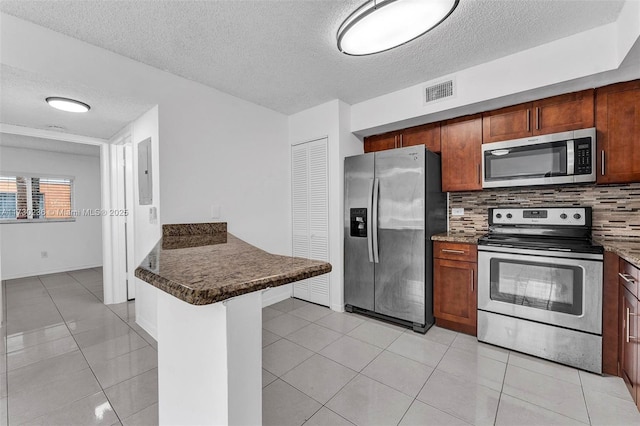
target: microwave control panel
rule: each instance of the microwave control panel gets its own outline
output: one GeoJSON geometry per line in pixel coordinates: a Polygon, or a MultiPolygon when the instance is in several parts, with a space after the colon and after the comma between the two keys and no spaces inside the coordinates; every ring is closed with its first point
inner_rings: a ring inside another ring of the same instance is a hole
{"type": "Polygon", "coordinates": [[[575,140],[575,162],[574,160],[575,168],[575,174],[592,174],[592,159],[591,138],[580,138],[575,140]]]}

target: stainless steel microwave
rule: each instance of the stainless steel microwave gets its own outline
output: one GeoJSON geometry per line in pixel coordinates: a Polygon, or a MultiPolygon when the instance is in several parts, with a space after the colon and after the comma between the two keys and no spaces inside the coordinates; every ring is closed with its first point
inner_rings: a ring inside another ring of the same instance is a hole
{"type": "Polygon", "coordinates": [[[596,148],[596,128],[590,128],[572,131],[486,144],[482,144],[482,188],[561,184],[595,182],[596,178],[596,166],[595,162],[596,148]]]}

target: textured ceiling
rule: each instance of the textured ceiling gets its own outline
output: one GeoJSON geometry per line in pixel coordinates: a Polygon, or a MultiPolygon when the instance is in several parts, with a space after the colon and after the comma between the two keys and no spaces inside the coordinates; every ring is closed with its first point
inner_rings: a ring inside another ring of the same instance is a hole
{"type": "MultiPolygon", "coordinates": [[[[227,1],[4,1],[0,3],[1,11],[104,48],[163,70],[179,75],[286,114],[290,114],[338,98],[352,104],[406,87],[615,21],[624,1],[462,0],[448,20],[425,36],[394,50],[368,57],[349,57],[337,51],[334,35],[342,21],[365,0],[227,1]]],[[[8,84],[3,76],[3,100],[5,105],[5,86],[28,84],[28,77],[14,75],[20,81],[8,84]]]]}
{"type": "Polygon", "coordinates": [[[19,135],[0,133],[0,147],[14,147],[19,148],[40,150],[53,152],[74,154],[97,157],[100,157],[100,149],[98,146],[48,139],[19,135]]]}
{"type": "Polygon", "coordinates": [[[0,118],[3,123],[48,130],[54,130],[81,135],[108,139],[129,123],[150,109],[154,105],[138,99],[130,98],[97,88],[83,86],[73,82],[56,80],[5,65],[0,65],[0,82],[2,93],[0,100],[0,118]],[[91,112],[84,114],[75,114],[54,109],[45,102],[45,97],[58,96],[82,100],[92,106],[91,112]]]}

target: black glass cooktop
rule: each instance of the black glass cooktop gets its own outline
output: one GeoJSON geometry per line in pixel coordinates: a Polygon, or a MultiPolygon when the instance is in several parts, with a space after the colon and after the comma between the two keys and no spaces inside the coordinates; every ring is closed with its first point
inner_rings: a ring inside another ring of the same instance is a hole
{"type": "Polygon", "coordinates": [[[548,236],[534,236],[503,234],[487,234],[478,240],[478,245],[508,247],[539,250],[543,250],[562,251],[580,253],[595,253],[599,254],[604,252],[603,247],[593,243],[590,239],[580,238],[568,238],[548,236]]]}

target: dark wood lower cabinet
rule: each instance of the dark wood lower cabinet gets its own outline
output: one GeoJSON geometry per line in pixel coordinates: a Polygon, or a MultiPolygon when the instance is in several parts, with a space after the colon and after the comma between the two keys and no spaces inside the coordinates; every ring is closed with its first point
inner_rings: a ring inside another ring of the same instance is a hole
{"type": "Polygon", "coordinates": [[[434,315],[438,325],[458,331],[473,335],[477,335],[477,263],[435,258],[434,263],[434,315]]]}
{"type": "Polygon", "coordinates": [[[638,400],[638,381],[640,380],[638,368],[638,321],[637,317],[638,309],[638,300],[629,290],[625,289],[621,292],[620,307],[621,309],[619,314],[622,327],[621,332],[620,373],[632,396],[637,403],[638,400]]]}
{"type": "Polygon", "coordinates": [[[607,251],[604,255],[603,299],[603,311],[602,352],[603,356],[602,367],[603,374],[618,376],[618,371],[619,347],[620,342],[619,335],[620,331],[619,314],[619,278],[618,274],[619,270],[619,256],[612,252],[607,251]]]}
{"type": "Polygon", "coordinates": [[[638,283],[640,279],[640,269],[614,254],[605,252],[605,272],[603,316],[603,373],[612,375],[608,368],[608,351],[611,341],[607,336],[612,317],[618,321],[618,339],[616,347],[618,355],[617,362],[617,371],[613,374],[622,377],[633,399],[640,411],[640,307],[638,283]],[[616,313],[611,312],[611,306],[607,305],[607,292],[611,291],[610,283],[614,278],[617,285],[618,300],[616,313]],[[613,276],[612,269],[614,258],[619,260],[616,269],[616,277],[613,276]]]}

